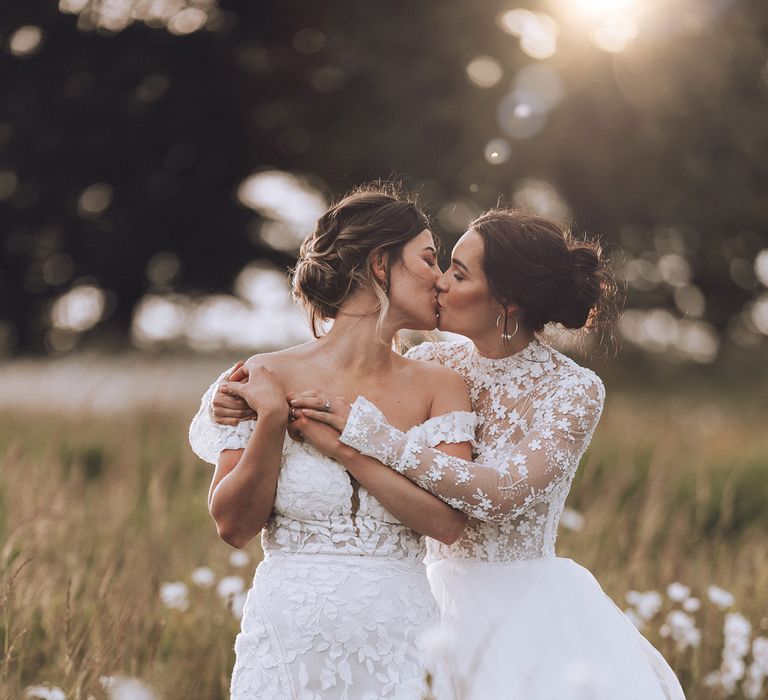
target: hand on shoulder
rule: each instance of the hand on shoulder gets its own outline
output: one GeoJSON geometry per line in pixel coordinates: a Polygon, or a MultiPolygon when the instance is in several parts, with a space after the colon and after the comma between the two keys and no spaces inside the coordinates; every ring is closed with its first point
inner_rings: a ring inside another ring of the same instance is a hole
{"type": "Polygon", "coordinates": [[[254,355],[237,369],[238,375],[243,377],[240,381],[230,381],[221,386],[221,392],[227,395],[240,397],[259,415],[271,414],[287,420],[288,412],[287,394],[281,377],[273,359],[268,355],[254,355]]]}

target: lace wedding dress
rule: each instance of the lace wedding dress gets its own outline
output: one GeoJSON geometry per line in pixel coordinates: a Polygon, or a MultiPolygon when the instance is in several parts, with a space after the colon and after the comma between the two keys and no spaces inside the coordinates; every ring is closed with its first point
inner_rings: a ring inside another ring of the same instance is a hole
{"type": "Polygon", "coordinates": [[[604,389],[598,376],[535,339],[516,355],[496,360],[481,356],[470,342],[424,343],[411,351],[409,357],[440,363],[459,372],[467,383],[478,421],[474,463],[447,456],[389,425],[380,411],[361,396],[354,403],[341,441],[378,459],[471,517],[462,537],[451,546],[429,541],[428,577],[441,608],[445,649],[455,674],[458,697],[479,700],[677,700],[685,697],[676,677],[663,658],[604,593],[590,572],[570,560],[555,556],[557,525],[579,461],[589,442],[603,409],[604,389]]]}
{"type": "MultiPolygon", "coordinates": [[[[253,700],[377,700],[381,698],[420,700],[431,693],[441,700],[452,692],[438,660],[430,658],[424,643],[439,621],[439,610],[432,595],[423,562],[425,550],[424,538],[395,519],[335,461],[323,456],[307,444],[295,443],[286,435],[273,512],[260,537],[265,557],[257,568],[244,610],[241,630],[235,641],[236,659],[231,682],[231,697],[253,700]]],[[[190,445],[203,460],[216,464],[221,450],[244,448],[256,421],[245,421],[234,427],[215,425],[210,416],[211,399],[229,369],[208,389],[190,428],[190,445]]],[[[442,442],[461,442],[473,439],[476,418],[471,413],[457,412],[435,417],[405,433],[413,442],[430,448],[442,442]]]]}

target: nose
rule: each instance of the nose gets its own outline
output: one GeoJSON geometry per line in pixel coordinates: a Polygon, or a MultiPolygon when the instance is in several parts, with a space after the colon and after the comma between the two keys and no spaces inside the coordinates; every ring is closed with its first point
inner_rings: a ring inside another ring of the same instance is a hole
{"type": "Polygon", "coordinates": [[[450,285],[448,272],[446,271],[439,277],[437,281],[436,286],[438,293],[446,293],[449,289],[450,285]]]}

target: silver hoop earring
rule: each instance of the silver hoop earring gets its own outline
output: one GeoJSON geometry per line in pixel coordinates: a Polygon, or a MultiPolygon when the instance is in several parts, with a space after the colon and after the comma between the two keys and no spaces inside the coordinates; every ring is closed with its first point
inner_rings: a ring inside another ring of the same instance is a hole
{"type": "MultiPolygon", "coordinates": [[[[515,327],[512,333],[510,334],[507,329],[508,319],[506,312],[504,312],[504,325],[503,329],[501,333],[501,338],[506,341],[511,340],[517,333],[519,329],[519,323],[516,317],[512,317],[515,323],[515,327]]],[[[499,329],[499,324],[502,316],[501,312],[497,318],[496,325],[498,331],[499,329]]]]}

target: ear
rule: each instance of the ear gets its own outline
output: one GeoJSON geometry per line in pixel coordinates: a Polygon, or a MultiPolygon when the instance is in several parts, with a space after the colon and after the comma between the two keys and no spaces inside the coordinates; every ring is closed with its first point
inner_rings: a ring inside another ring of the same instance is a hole
{"type": "Polygon", "coordinates": [[[383,285],[386,285],[387,275],[387,271],[389,267],[389,254],[385,251],[379,251],[374,254],[371,266],[372,271],[377,280],[383,285]]]}
{"type": "Polygon", "coordinates": [[[519,305],[512,303],[505,305],[500,308],[500,313],[506,312],[508,318],[516,317],[519,313],[520,309],[519,305]]]}

